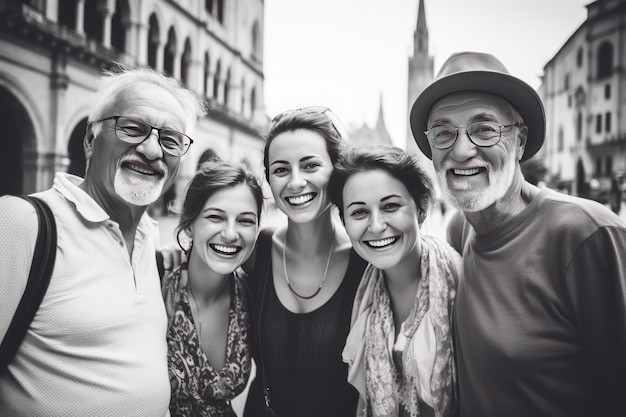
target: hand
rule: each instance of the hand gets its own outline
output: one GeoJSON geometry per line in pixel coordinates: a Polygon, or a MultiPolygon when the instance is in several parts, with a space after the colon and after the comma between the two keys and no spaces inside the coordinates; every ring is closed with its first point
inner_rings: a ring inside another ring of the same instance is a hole
{"type": "Polygon", "coordinates": [[[159,250],[163,260],[163,267],[166,274],[170,272],[178,267],[187,261],[186,255],[177,244],[171,244],[161,248],[159,250]]]}

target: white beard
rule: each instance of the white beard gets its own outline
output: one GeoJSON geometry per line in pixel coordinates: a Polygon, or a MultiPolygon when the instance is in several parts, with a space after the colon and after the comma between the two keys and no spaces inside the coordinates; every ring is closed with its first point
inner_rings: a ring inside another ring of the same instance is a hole
{"type": "Polygon", "coordinates": [[[447,179],[447,169],[440,169],[437,173],[439,183],[445,195],[450,203],[458,209],[464,212],[479,212],[494,204],[505,196],[512,182],[516,169],[516,152],[511,152],[502,168],[498,170],[489,170],[488,175],[489,185],[475,195],[460,197],[455,196],[448,186],[447,179]]]}
{"type": "Polygon", "coordinates": [[[155,202],[161,196],[165,182],[166,175],[160,177],[158,182],[153,181],[134,176],[124,175],[119,168],[116,172],[114,180],[114,188],[117,194],[125,201],[130,204],[137,206],[147,206],[155,202]]]}

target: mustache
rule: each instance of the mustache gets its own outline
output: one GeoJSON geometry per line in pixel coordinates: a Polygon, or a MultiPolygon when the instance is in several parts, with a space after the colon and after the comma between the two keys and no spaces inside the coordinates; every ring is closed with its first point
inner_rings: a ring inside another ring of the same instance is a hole
{"type": "Polygon", "coordinates": [[[159,173],[164,176],[167,176],[168,172],[169,172],[168,167],[161,159],[155,160],[149,160],[139,155],[135,154],[127,154],[121,158],[120,163],[119,161],[120,166],[125,163],[133,163],[138,165],[142,165],[159,173]]]}
{"type": "Polygon", "coordinates": [[[479,168],[481,167],[490,168],[491,164],[479,156],[477,156],[467,161],[460,162],[449,159],[446,159],[441,165],[440,170],[445,171],[456,169],[479,168]]]}

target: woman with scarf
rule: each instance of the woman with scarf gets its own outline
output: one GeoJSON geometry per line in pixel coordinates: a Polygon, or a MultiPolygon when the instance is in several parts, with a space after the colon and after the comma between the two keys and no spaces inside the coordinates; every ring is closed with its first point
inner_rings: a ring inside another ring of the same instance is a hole
{"type": "Polygon", "coordinates": [[[420,233],[420,227],[424,220],[432,198],[432,184],[413,157],[397,148],[379,147],[368,149],[354,149],[346,153],[333,172],[329,187],[330,198],[337,206],[355,251],[369,263],[356,294],[349,335],[342,355],[349,368],[348,380],[361,394],[356,416],[425,416],[448,417],[456,414],[455,379],[450,325],[460,262],[460,256],[446,243],[420,233]]]}

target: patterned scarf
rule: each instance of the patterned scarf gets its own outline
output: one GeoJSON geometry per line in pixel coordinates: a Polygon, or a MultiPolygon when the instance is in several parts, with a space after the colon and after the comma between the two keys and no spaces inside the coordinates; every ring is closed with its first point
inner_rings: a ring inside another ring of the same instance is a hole
{"type": "Polygon", "coordinates": [[[394,324],[390,301],[382,272],[371,265],[366,269],[358,291],[353,314],[358,311],[357,303],[371,303],[365,327],[365,367],[367,415],[373,415],[377,417],[397,417],[401,406],[413,417],[419,416],[419,384],[414,351],[411,347],[412,340],[425,315],[428,310],[434,327],[436,343],[435,359],[430,384],[435,416],[440,417],[448,416],[455,410],[456,402],[454,395],[455,372],[450,331],[451,315],[456,291],[458,256],[447,244],[428,236],[421,236],[421,278],[413,307],[404,325],[403,332],[406,339],[406,347],[398,364],[394,363],[393,353],[389,349],[389,341],[394,339],[394,324]],[[369,296],[370,300],[362,299],[369,296]]]}
{"type": "Polygon", "coordinates": [[[246,291],[242,275],[237,270],[233,273],[231,285],[231,303],[229,315],[226,362],[222,369],[213,369],[203,352],[195,326],[187,292],[187,274],[178,268],[164,278],[163,292],[168,318],[168,361],[172,391],[170,406],[171,416],[184,417],[236,417],[229,401],[244,390],[251,372],[251,358],[248,340],[249,323],[246,291]]]}

